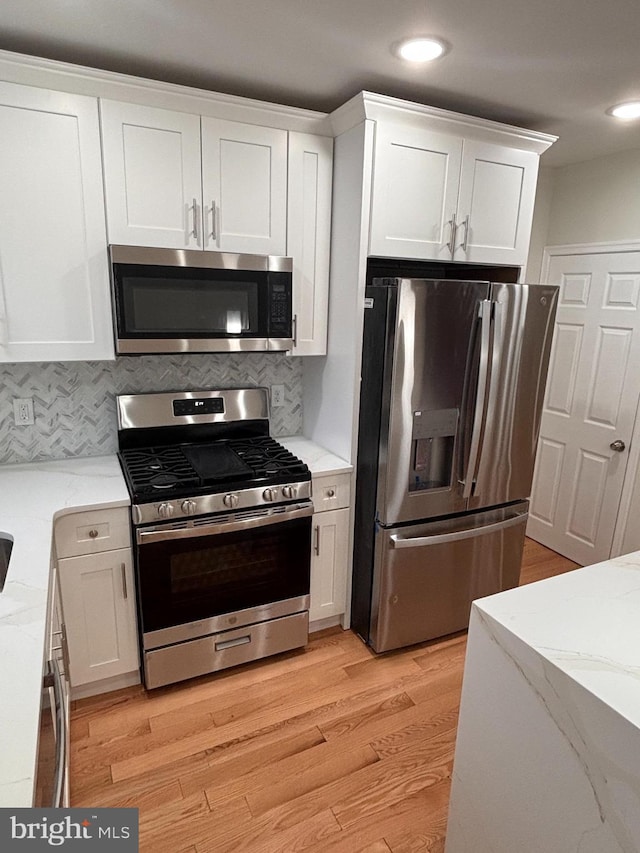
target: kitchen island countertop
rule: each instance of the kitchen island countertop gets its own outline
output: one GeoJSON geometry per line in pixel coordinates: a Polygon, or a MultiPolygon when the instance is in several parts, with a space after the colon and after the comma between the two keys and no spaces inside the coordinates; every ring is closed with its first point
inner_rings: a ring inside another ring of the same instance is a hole
{"type": "Polygon", "coordinates": [[[475,601],[472,610],[453,772],[446,853],[628,853],[640,850],[640,551],[475,601]]]}

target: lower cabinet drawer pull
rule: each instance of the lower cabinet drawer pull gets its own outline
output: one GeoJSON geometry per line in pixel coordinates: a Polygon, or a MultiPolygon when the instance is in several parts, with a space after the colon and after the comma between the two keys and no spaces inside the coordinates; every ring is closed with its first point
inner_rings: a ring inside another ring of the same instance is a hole
{"type": "Polygon", "coordinates": [[[97,538],[100,532],[96,529],[91,529],[89,532],[89,537],[93,539],[97,538]]]}

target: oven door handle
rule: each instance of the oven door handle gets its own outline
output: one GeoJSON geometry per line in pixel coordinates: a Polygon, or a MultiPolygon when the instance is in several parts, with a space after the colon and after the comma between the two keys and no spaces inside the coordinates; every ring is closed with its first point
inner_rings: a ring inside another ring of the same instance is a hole
{"type": "Polygon", "coordinates": [[[242,531],[252,528],[273,525],[293,520],[313,516],[313,503],[299,505],[289,510],[282,512],[274,512],[267,515],[256,514],[230,521],[219,521],[181,528],[162,526],[137,531],[136,537],[137,543],[141,545],[156,542],[221,534],[242,531]]]}

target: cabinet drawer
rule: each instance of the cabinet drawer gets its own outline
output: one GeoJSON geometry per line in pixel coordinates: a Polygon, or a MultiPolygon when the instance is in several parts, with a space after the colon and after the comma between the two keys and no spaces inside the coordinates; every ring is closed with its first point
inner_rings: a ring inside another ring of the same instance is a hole
{"type": "Polygon", "coordinates": [[[344,508],[348,507],[350,502],[350,491],[351,473],[342,473],[335,475],[313,477],[312,482],[312,497],[314,508],[314,512],[344,508]]]}
{"type": "Polygon", "coordinates": [[[128,508],[123,507],[70,514],[57,519],[55,527],[55,544],[58,557],[70,557],[130,547],[130,518],[128,508]]]}

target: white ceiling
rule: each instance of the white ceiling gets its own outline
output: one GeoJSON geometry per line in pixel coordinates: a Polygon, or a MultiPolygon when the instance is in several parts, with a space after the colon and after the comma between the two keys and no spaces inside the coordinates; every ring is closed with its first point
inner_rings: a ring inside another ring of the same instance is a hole
{"type": "Polygon", "coordinates": [[[630,98],[640,99],[640,0],[0,0],[0,48],[105,69],[328,112],[363,89],[556,134],[561,138],[544,156],[545,165],[562,165],[640,146],[640,122],[623,124],[604,115],[608,106],[630,98]],[[391,43],[411,34],[437,34],[453,47],[444,58],[418,69],[396,59],[390,52],[391,43]]]}

